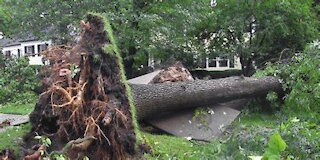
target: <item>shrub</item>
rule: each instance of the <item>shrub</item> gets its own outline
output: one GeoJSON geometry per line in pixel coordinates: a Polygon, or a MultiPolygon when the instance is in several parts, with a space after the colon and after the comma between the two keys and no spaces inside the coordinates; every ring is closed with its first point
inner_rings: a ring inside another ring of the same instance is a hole
{"type": "Polygon", "coordinates": [[[298,113],[304,113],[308,114],[314,112],[320,112],[320,75],[320,48],[316,45],[310,44],[303,53],[296,54],[289,62],[280,64],[268,64],[265,69],[257,72],[254,76],[277,76],[280,80],[282,84],[283,88],[286,92],[285,101],[285,106],[289,108],[289,110],[298,113]]]}
{"type": "Polygon", "coordinates": [[[9,102],[20,102],[22,103],[30,101],[30,99],[34,99],[35,95],[33,91],[38,85],[38,81],[36,75],[37,75],[37,71],[35,67],[33,67],[29,66],[28,59],[26,58],[5,58],[1,53],[0,55],[0,76],[1,74],[0,81],[0,104],[3,104],[9,102]]]}
{"type": "MultiPolygon", "coordinates": [[[[291,159],[320,159],[320,131],[319,125],[320,121],[320,55],[320,42],[318,41],[307,46],[304,52],[295,55],[286,63],[270,64],[263,70],[258,71],[254,76],[267,76],[265,75],[277,76],[281,81],[283,88],[286,92],[284,99],[284,106],[282,110],[284,117],[300,117],[298,118],[292,118],[280,125],[281,136],[283,137],[284,141],[288,143],[288,146],[284,154],[291,159]]],[[[271,95],[270,99],[274,99],[271,95]]]]}

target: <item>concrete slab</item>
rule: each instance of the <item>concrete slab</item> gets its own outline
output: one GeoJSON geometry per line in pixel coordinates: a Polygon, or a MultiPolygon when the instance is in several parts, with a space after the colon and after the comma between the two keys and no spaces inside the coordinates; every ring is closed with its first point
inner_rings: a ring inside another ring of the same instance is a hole
{"type": "Polygon", "coordinates": [[[10,120],[10,125],[13,126],[25,123],[27,123],[29,119],[29,115],[21,115],[5,114],[1,114],[0,112],[0,123],[1,123],[6,120],[10,120]]]}
{"type": "Polygon", "coordinates": [[[128,83],[135,84],[149,84],[155,76],[159,74],[162,71],[160,70],[156,71],[140,76],[129,80],[128,79],[128,83]]]}
{"type": "Polygon", "coordinates": [[[146,121],[155,127],[156,127],[170,134],[178,136],[185,137],[188,139],[192,139],[205,141],[209,141],[215,138],[220,136],[224,132],[225,128],[233,122],[240,113],[240,111],[227,107],[223,104],[217,104],[219,105],[212,106],[205,118],[207,124],[203,124],[200,120],[193,120],[194,114],[194,110],[190,110],[176,113],[159,118],[146,121]]]}
{"type": "Polygon", "coordinates": [[[8,120],[10,121],[10,126],[4,128],[0,128],[0,133],[5,131],[5,130],[11,126],[15,126],[26,123],[29,121],[29,115],[21,115],[5,114],[1,114],[0,112],[0,125],[3,121],[8,120]]]}

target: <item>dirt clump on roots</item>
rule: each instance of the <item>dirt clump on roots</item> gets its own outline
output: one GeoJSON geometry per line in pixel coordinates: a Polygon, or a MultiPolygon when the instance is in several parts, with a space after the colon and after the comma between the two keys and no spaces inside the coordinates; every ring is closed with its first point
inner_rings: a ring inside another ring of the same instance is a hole
{"type": "Polygon", "coordinates": [[[56,46],[49,49],[45,52],[46,57],[50,60],[49,76],[43,80],[44,86],[47,86],[47,90],[41,94],[35,109],[30,116],[32,131],[24,139],[25,141],[24,148],[30,148],[23,153],[26,160],[32,156],[37,157],[43,156],[39,153],[45,151],[49,153],[62,153],[70,159],[81,159],[86,156],[93,160],[105,160],[138,159],[136,148],[136,135],[134,129],[134,117],[131,112],[130,103],[122,73],[119,59],[115,53],[107,53],[106,46],[112,44],[105,28],[106,22],[102,17],[94,15],[87,15],[87,23],[81,20],[81,38],[78,44],[73,47],[67,46],[56,46]],[[49,147],[43,146],[33,138],[37,135],[45,136],[51,139],[52,143],[49,147]]]}
{"type": "Polygon", "coordinates": [[[150,83],[152,84],[161,83],[181,82],[194,81],[194,79],[188,69],[184,67],[180,61],[177,61],[176,63],[169,67],[162,70],[159,74],[154,77],[150,83]]]}

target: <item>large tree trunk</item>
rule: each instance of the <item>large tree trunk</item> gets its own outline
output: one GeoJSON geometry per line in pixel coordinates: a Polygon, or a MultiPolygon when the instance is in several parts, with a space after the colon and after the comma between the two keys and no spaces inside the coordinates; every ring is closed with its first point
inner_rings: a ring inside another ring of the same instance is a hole
{"type": "Polygon", "coordinates": [[[235,99],[259,97],[258,96],[266,95],[270,91],[281,92],[281,86],[279,81],[276,77],[253,78],[235,77],[226,78],[206,81],[202,80],[198,80],[193,82],[183,82],[160,84],[131,84],[133,95],[136,105],[138,117],[141,121],[141,119],[149,118],[164,112],[175,111],[188,108],[198,107],[211,105],[215,103],[224,102],[235,99]]]}

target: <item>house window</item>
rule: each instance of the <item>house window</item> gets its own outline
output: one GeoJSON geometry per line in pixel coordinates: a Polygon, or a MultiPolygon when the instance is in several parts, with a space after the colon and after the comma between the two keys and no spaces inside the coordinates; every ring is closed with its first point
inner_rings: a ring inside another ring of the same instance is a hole
{"type": "Polygon", "coordinates": [[[17,53],[18,58],[22,57],[21,56],[21,50],[19,49],[18,48],[17,53]]]}
{"type": "Polygon", "coordinates": [[[217,67],[217,60],[215,59],[209,59],[209,67],[217,67]]]}
{"type": "Polygon", "coordinates": [[[5,57],[7,58],[11,58],[11,51],[5,51],[5,57]]]}
{"type": "Polygon", "coordinates": [[[48,44],[47,43],[45,44],[40,44],[36,47],[38,47],[38,53],[39,53],[47,49],[48,48],[48,44]]]}
{"type": "Polygon", "coordinates": [[[230,58],[230,68],[235,68],[235,60],[233,56],[230,58]]]}
{"type": "Polygon", "coordinates": [[[220,60],[219,61],[219,67],[228,67],[228,60],[224,59],[220,60]]]}
{"type": "Polygon", "coordinates": [[[34,45],[30,46],[25,46],[25,54],[28,56],[35,56],[35,49],[34,45]]]}
{"type": "Polygon", "coordinates": [[[206,68],[207,60],[207,58],[202,58],[201,62],[199,66],[201,68],[206,68]]]}
{"type": "Polygon", "coordinates": [[[223,56],[224,57],[219,57],[219,67],[228,67],[228,61],[227,57],[223,56]]]}

